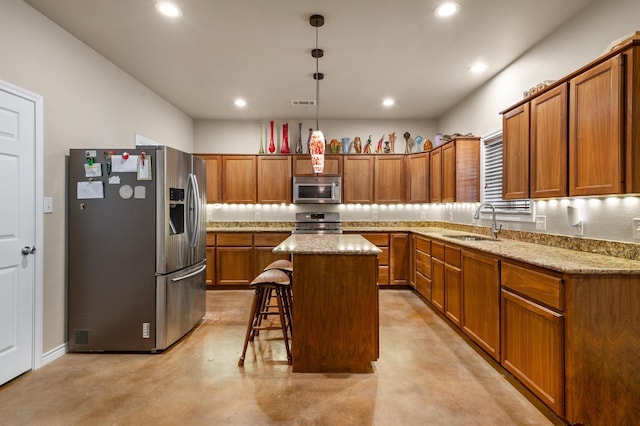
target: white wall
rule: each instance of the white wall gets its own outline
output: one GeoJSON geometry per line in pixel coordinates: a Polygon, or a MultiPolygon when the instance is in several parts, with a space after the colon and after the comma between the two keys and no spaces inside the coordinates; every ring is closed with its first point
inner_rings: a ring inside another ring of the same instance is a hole
{"type": "Polygon", "coordinates": [[[65,242],[65,156],[70,148],[91,147],[133,147],[136,133],[165,144],[191,152],[193,147],[193,121],[188,117],[100,55],[20,0],[1,0],[0,29],[0,79],[44,96],[44,195],[53,197],[55,213],[44,215],[44,335],[43,348],[45,352],[58,347],[66,341],[65,242]]]}
{"type": "MultiPolygon", "coordinates": [[[[384,134],[387,141],[390,132],[396,132],[395,153],[404,153],[405,143],[403,135],[406,130],[410,133],[410,146],[414,148],[415,136],[420,135],[433,141],[437,130],[435,120],[319,120],[320,127],[325,135],[327,141],[349,137],[352,141],[358,135],[361,139],[363,146],[371,134],[374,151],[378,141],[384,134]]],[[[201,153],[256,154],[260,151],[260,121],[230,120],[196,120],[194,124],[194,151],[201,153]]],[[[298,138],[298,123],[302,123],[302,142],[305,154],[309,128],[315,128],[315,120],[304,120],[291,119],[274,121],[274,142],[279,149],[282,138],[282,124],[289,122],[289,147],[291,152],[295,152],[295,145],[298,138]]],[[[269,118],[263,121],[263,142],[266,153],[270,138],[269,118]]]]}

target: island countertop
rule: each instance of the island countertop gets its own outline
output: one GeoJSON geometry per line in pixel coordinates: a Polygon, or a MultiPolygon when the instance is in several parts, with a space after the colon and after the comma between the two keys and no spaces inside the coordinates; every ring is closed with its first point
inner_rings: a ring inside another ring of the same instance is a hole
{"type": "Polygon", "coordinates": [[[360,235],[352,234],[293,234],[272,250],[276,253],[305,254],[331,254],[354,255],[378,255],[383,251],[360,235]]]}

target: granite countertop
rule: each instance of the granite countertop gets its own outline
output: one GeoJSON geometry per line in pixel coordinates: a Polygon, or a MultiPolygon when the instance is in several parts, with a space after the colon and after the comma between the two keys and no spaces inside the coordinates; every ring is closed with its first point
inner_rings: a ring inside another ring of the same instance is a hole
{"type": "Polygon", "coordinates": [[[360,235],[350,234],[293,234],[284,241],[273,250],[274,253],[309,254],[330,254],[353,255],[377,255],[383,252],[379,248],[360,235]]]}
{"type": "MultiPolygon", "coordinates": [[[[343,232],[410,232],[432,238],[461,247],[473,249],[491,255],[522,262],[563,273],[574,274],[640,274],[640,260],[631,259],[538,243],[500,237],[495,241],[488,240],[470,241],[447,237],[454,235],[472,235],[487,236],[471,232],[436,226],[414,226],[410,224],[394,223],[392,227],[386,226],[373,226],[367,222],[361,225],[343,224],[343,232]]],[[[279,222],[263,226],[247,223],[229,223],[206,228],[211,232],[291,232],[294,226],[294,222],[279,222]]],[[[319,235],[297,234],[295,249],[310,253],[327,252],[329,240],[318,239],[319,235]]],[[[342,234],[342,238],[356,236],[352,234],[342,234]]],[[[282,249],[281,253],[294,252],[282,249]]],[[[293,241],[288,238],[284,243],[293,241]]],[[[353,254],[362,252],[354,250],[353,254]]],[[[603,240],[602,244],[609,244],[603,240]]]]}

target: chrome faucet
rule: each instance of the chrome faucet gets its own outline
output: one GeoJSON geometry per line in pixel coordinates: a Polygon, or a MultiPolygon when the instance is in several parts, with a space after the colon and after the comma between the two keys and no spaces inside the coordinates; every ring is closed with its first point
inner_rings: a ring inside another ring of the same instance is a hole
{"type": "Polygon", "coordinates": [[[497,237],[502,228],[502,225],[498,228],[496,221],[496,211],[495,206],[490,203],[482,203],[476,210],[473,216],[474,219],[476,220],[480,219],[480,213],[483,207],[490,207],[492,210],[492,223],[491,227],[492,237],[497,240],[497,237]]]}

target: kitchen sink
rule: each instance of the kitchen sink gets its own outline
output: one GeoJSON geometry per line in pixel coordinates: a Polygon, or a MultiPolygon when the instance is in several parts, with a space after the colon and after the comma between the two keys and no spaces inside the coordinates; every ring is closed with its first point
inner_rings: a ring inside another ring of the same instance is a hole
{"type": "Polygon", "coordinates": [[[460,234],[454,235],[447,235],[443,234],[443,238],[444,237],[465,241],[499,241],[499,240],[488,237],[481,236],[477,235],[460,234]]]}

